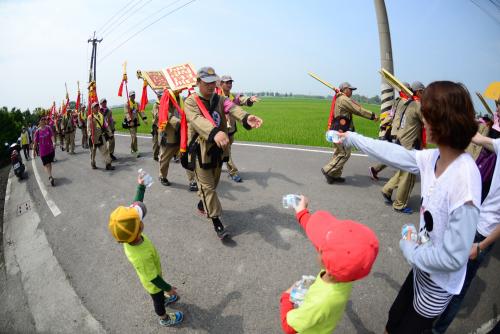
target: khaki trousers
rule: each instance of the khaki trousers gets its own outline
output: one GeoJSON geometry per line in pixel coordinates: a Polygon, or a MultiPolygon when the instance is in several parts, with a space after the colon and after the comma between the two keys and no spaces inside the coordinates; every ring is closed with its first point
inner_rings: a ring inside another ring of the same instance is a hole
{"type": "Polygon", "coordinates": [[[197,161],[194,173],[199,189],[198,194],[203,204],[206,213],[208,218],[213,218],[221,216],[222,208],[216,190],[218,184],[220,179],[221,171],[221,167],[218,167],[210,169],[202,169],[197,161]]]}
{"type": "Polygon", "coordinates": [[[84,148],[88,148],[88,138],[87,129],[86,127],[82,127],[81,129],[82,135],[82,147],[84,148]]]}
{"type": "Polygon", "coordinates": [[[75,145],[75,131],[73,131],[69,133],[65,133],[65,148],[67,152],[69,152],[74,153],[75,145]]]}
{"type": "Polygon", "coordinates": [[[102,157],[105,162],[106,166],[107,165],[111,164],[111,160],[108,149],[106,144],[103,144],[99,146],[93,145],[91,145],[90,150],[91,162],[92,166],[96,164],[95,157],[96,159],[96,151],[99,150],[102,157]]]}
{"type": "Polygon", "coordinates": [[[229,174],[232,176],[236,175],[238,172],[238,170],[232,159],[231,148],[231,147],[234,142],[234,135],[230,135],[229,138],[230,142],[229,149],[229,159],[227,163],[227,166],[229,174]]]}
{"type": "Polygon", "coordinates": [[[342,171],[345,164],[348,160],[351,154],[351,148],[345,148],[340,144],[333,144],[334,150],[332,159],[323,167],[323,171],[328,175],[332,177],[339,177],[342,175],[342,171]]]}
{"type": "Polygon", "coordinates": [[[134,153],[138,151],[137,140],[137,128],[135,127],[130,127],[129,130],[131,137],[131,152],[134,153]]]}
{"type": "Polygon", "coordinates": [[[152,131],[153,153],[153,158],[158,158],[161,150],[159,143],[159,137],[157,129],[152,131]]]}
{"type": "Polygon", "coordinates": [[[408,204],[409,199],[416,180],[416,176],[408,172],[403,171],[399,170],[395,174],[383,187],[382,192],[390,196],[392,195],[393,191],[397,188],[396,198],[393,203],[393,208],[399,210],[405,208],[408,204]]]}
{"type": "Polygon", "coordinates": [[[179,150],[179,146],[173,146],[168,145],[168,146],[159,145],[159,176],[162,178],[167,178],[168,175],[169,165],[172,158],[178,151],[179,150]]]}
{"type": "Polygon", "coordinates": [[[115,142],[114,131],[113,133],[113,137],[108,140],[107,143],[109,154],[112,155],[114,154],[115,146],[115,142]]]}
{"type": "Polygon", "coordinates": [[[186,169],[186,173],[189,183],[193,182],[191,181],[196,181],[194,172],[186,169]]]}

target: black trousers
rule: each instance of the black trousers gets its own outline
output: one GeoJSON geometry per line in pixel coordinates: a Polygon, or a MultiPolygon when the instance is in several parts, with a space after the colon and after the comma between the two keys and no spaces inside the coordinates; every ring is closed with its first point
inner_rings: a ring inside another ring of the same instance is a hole
{"type": "Polygon", "coordinates": [[[165,304],[164,306],[165,300],[164,290],[159,292],[154,294],[150,294],[153,300],[155,312],[158,316],[164,316],[166,313],[165,304]]]}
{"type": "Polygon", "coordinates": [[[413,306],[414,291],[413,276],[413,271],[410,271],[389,311],[389,317],[386,326],[386,331],[390,334],[415,334],[430,333],[434,320],[438,317],[431,318],[427,318],[417,313],[413,306]]]}

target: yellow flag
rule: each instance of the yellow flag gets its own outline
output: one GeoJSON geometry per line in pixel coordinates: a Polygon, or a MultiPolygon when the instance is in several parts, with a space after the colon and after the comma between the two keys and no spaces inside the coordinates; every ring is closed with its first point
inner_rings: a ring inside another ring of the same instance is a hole
{"type": "Polygon", "coordinates": [[[499,100],[500,98],[500,82],[493,82],[488,86],[483,95],[485,97],[494,100],[499,100]]]}

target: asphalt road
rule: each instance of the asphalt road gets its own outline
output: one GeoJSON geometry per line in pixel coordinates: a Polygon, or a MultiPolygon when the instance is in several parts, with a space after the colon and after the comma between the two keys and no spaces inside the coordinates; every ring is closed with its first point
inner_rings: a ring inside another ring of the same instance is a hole
{"type": "MultiPolygon", "coordinates": [[[[151,139],[139,139],[141,158],[136,159],[129,154],[130,138],[117,136],[116,155],[119,159],[115,171],[106,171],[98,155],[98,170],[91,170],[89,153],[79,148],[73,157],[57,149],[53,172],[57,184],[55,188],[47,187],[48,193],[62,213],[55,218],[46,204],[34,177],[27,179],[27,189],[36,200],[34,205],[41,219],[40,225],[69,281],[84,305],[106,330],[112,333],[280,333],[279,312],[279,295],[304,274],[316,275],[319,270],[314,249],[296,222],[293,211],[281,208],[281,196],[290,193],[302,193],[310,198],[312,210],[325,209],[342,218],[358,220],[374,229],[380,240],[380,253],[370,276],[356,283],[342,321],[337,328],[337,333],[382,333],[387,319],[388,310],[409,270],[398,246],[401,226],[406,223],[417,223],[417,213],[409,216],[397,213],[383,203],[379,189],[392,173],[390,169],[385,170],[379,183],[372,182],[367,175],[368,157],[352,156],[344,172],[348,182],[342,185],[327,185],[319,170],[331,156],[325,153],[234,145],[233,157],[245,182],[239,184],[232,182],[223,171],[218,191],[224,209],[222,220],[234,238],[231,244],[223,244],[218,240],[210,223],[196,213],[197,195],[188,191],[185,172],[179,164],[172,163],[168,178],[173,185],[165,188],[157,181],[146,191],[145,202],[148,208],[144,231],[157,247],[161,257],[165,280],[177,287],[181,298],[173,307],[186,313],[181,327],[165,329],[158,326],[151,299],[142,287],[121,246],[114,241],[107,228],[109,214],[117,205],[129,205],[135,195],[137,170],[143,168],[156,178],[158,165],[151,157],[151,139]]],[[[485,268],[481,269],[470,290],[462,310],[448,333],[469,333],[498,315],[500,282],[499,277],[500,248],[497,244],[485,268]]],[[[420,183],[416,183],[410,204],[414,209],[418,208],[420,183]]],[[[42,169],[41,161],[37,161],[37,168],[47,186],[48,182],[42,169]]],[[[33,173],[29,163],[28,173],[33,173]]]]}

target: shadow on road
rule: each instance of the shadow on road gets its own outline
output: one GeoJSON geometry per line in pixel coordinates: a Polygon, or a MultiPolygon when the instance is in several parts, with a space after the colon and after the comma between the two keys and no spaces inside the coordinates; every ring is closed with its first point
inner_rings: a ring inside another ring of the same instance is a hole
{"type": "Polygon", "coordinates": [[[263,188],[268,188],[268,183],[270,179],[278,179],[298,186],[302,186],[303,184],[298,182],[284,174],[276,172],[272,172],[272,168],[269,168],[267,172],[250,172],[240,173],[243,179],[254,180],[257,184],[263,188]]]}
{"type": "Polygon", "coordinates": [[[374,334],[376,333],[372,331],[367,328],[366,327],[352,307],[352,301],[348,301],[347,305],[346,306],[345,312],[353,325],[356,329],[358,334],[359,333],[374,334]]]}
{"type": "Polygon", "coordinates": [[[283,237],[290,234],[285,231],[292,231],[293,234],[300,233],[298,225],[295,221],[294,215],[278,211],[272,205],[266,205],[261,207],[245,211],[246,212],[236,211],[224,211],[224,223],[230,228],[231,234],[235,237],[242,234],[258,233],[264,241],[277,248],[285,250],[290,249],[290,244],[288,240],[283,237]]]}
{"type": "Polygon", "coordinates": [[[228,294],[216,305],[208,309],[204,309],[195,304],[183,303],[182,300],[175,304],[175,309],[178,309],[184,312],[185,318],[180,328],[190,328],[194,330],[204,330],[208,333],[243,333],[243,317],[239,315],[223,315],[226,308],[231,301],[240,299],[242,293],[235,291],[228,294]]]}
{"type": "Polygon", "coordinates": [[[72,183],[72,180],[69,179],[65,177],[58,177],[56,176],[54,177],[55,185],[58,186],[70,184],[72,183]]]}
{"type": "Polygon", "coordinates": [[[399,291],[401,286],[401,283],[398,282],[391,277],[387,274],[382,272],[374,272],[373,275],[374,277],[382,279],[386,281],[388,285],[396,291],[399,291]]]}

